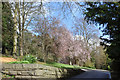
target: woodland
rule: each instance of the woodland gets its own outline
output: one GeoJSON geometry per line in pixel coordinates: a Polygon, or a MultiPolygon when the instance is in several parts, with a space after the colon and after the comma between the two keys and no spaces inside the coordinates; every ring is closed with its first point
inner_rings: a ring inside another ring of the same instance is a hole
{"type": "Polygon", "coordinates": [[[67,64],[72,65],[76,65],[80,66],[100,69],[113,70],[118,71],[120,66],[120,21],[120,2],[41,2],[24,2],[18,1],[20,2],[3,2],[1,3],[2,13],[2,31],[0,41],[2,44],[1,48],[2,56],[11,57],[18,59],[19,59],[27,55],[32,56],[34,56],[37,60],[38,61],[47,63],[48,62],[53,62],[67,64]]]}

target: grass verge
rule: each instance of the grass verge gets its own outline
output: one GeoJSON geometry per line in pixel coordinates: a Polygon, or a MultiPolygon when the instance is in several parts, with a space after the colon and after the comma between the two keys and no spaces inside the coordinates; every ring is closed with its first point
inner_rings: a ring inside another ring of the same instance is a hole
{"type": "Polygon", "coordinates": [[[59,68],[68,68],[81,69],[94,69],[96,68],[84,67],[75,65],[71,65],[59,63],[53,62],[48,62],[45,64],[43,65],[51,66],[59,68]]]}

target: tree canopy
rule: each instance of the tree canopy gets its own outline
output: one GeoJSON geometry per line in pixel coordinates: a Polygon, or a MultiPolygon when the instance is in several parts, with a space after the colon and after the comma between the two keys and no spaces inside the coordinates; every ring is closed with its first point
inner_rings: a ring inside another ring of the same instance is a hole
{"type": "Polygon", "coordinates": [[[100,44],[105,45],[106,45],[107,49],[107,51],[106,51],[109,55],[110,58],[118,60],[120,57],[120,48],[119,50],[120,44],[120,21],[119,23],[120,19],[120,2],[91,2],[93,3],[90,2],[86,3],[88,6],[86,9],[85,15],[86,17],[86,19],[90,24],[91,22],[94,23],[102,25],[103,26],[99,28],[101,29],[103,33],[103,36],[101,36],[101,39],[104,41],[100,44]],[[110,37],[108,38],[104,37],[107,35],[110,37]],[[110,45],[107,45],[108,44],[110,45]]]}
{"type": "Polygon", "coordinates": [[[10,7],[10,5],[7,1],[6,3],[2,3],[2,46],[3,50],[2,48],[2,53],[7,54],[9,53],[10,55],[12,53],[13,39],[13,34],[14,30],[13,32],[13,26],[14,24],[12,15],[10,7]]]}
{"type": "MultiPolygon", "coordinates": [[[[25,57],[23,56],[28,54],[33,55],[38,58],[37,59],[37,60],[46,62],[51,61],[63,63],[73,65],[85,66],[90,67],[103,68],[107,66],[106,63],[106,56],[103,50],[103,49],[104,48],[99,45],[97,45],[99,41],[98,36],[100,34],[96,33],[99,31],[94,26],[94,24],[89,25],[84,18],[84,16],[78,15],[78,14],[82,14],[82,12],[80,13],[78,12],[83,10],[79,8],[81,8],[81,3],[75,2],[71,3],[73,2],[51,3],[41,3],[43,2],[37,3],[37,4],[33,2],[31,3],[25,2],[21,2],[21,0],[18,2],[7,2],[9,3],[4,2],[3,5],[3,9],[2,13],[3,15],[2,19],[3,23],[3,35],[2,33],[3,43],[2,48],[3,52],[1,53],[5,53],[7,56],[7,51],[9,51],[12,53],[11,56],[17,58],[25,57]],[[71,28],[73,30],[70,30],[70,26],[71,28]],[[48,5],[49,6],[51,7],[49,9],[48,5]],[[76,14],[75,11],[78,11],[76,14]],[[55,7],[59,4],[59,6],[55,7]],[[69,18],[69,20],[66,19],[69,18]],[[73,24],[68,24],[71,23],[73,24]]],[[[93,16],[94,12],[98,12],[94,10],[91,11],[92,7],[91,9],[89,5],[88,9],[90,13],[86,13],[87,17],[86,17],[89,21],[89,19],[94,22],[96,21],[92,20],[95,17],[93,16]],[[93,18],[91,18],[89,17],[93,17],[93,18]]],[[[103,24],[103,23],[99,23],[99,19],[97,19],[99,24],[103,24]]],[[[87,3],[91,5],[93,3],[87,3]]],[[[99,3],[97,3],[97,6],[99,6],[99,3]]],[[[105,13],[101,13],[102,16],[105,13]]],[[[105,12],[107,16],[109,15],[105,12]]],[[[104,23],[106,25],[109,23],[104,23]]],[[[106,3],[102,3],[102,5],[104,4],[106,3]]],[[[100,15],[96,16],[99,17],[99,16],[100,15]]]]}

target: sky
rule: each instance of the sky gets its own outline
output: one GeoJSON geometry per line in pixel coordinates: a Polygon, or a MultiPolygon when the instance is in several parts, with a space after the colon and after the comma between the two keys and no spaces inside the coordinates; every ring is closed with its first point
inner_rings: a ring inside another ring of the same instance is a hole
{"type": "MultiPolygon", "coordinates": [[[[68,15],[64,19],[62,19],[65,16],[63,15],[64,13],[61,11],[61,15],[60,15],[60,18],[63,24],[64,23],[68,29],[72,31],[73,30],[72,28],[75,22],[75,18],[81,19],[80,18],[83,19],[84,18],[84,15],[83,15],[83,10],[82,10],[83,9],[82,7],[74,6],[71,5],[72,7],[71,8],[72,8],[72,13],[70,12],[69,8],[66,8],[66,14],[68,15]],[[74,14],[72,15],[72,14],[74,14]]],[[[53,11],[53,14],[52,15],[57,17],[59,15],[59,11],[53,11]]],[[[53,5],[53,7],[57,7],[58,8],[59,6],[56,6],[58,4],[54,2],[54,1],[52,5],[53,5]]],[[[99,30],[98,34],[99,33],[99,36],[101,36],[102,35],[102,32],[99,30]]],[[[96,26],[97,29],[99,29],[100,25],[97,24],[97,25],[93,25],[96,26]]],[[[84,3],[82,2],[80,4],[83,5],[84,3]]],[[[62,4],[62,2],[61,3],[62,4]]],[[[73,4],[74,5],[74,4],[73,4]]]]}
{"type": "MultiPolygon", "coordinates": [[[[79,19],[83,19],[84,18],[83,11],[82,9],[84,8],[80,7],[79,7],[73,4],[75,3],[73,3],[69,6],[64,6],[62,10],[61,7],[62,5],[63,7],[63,2],[51,2],[50,3],[46,3],[42,4],[45,5],[43,9],[45,10],[45,15],[46,17],[51,16],[59,19],[62,24],[66,24],[64,25],[66,26],[68,30],[73,31],[73,28],[71,27],[73,27],[75,22],[77,22],[75,20],[79,19]],[[69,8],[70,7],[72,8],[69,8]]],[[[98,31],[99,35],[98,34],[99,38],[102,34],[102,33],[99,29],[99,33],[98,31]]],[[[97,29],[101,26],[97,25],[94,25],[96,29],[97,27],[97,29]]],[[[83,5],[85,3],[82,2],[79,4],[83,5]]]]}

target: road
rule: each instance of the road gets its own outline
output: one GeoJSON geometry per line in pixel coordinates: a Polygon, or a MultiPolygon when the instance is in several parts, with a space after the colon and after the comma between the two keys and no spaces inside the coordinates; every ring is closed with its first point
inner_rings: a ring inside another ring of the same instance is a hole
{"type": "Polygon", "coordinates": [[[86,70],[84,69],[85,72],[82,73],[67,80],[83,80],[81,79],[86,80],[104,80],[102,79],[107,80],[111,79],[111,75],[109,71],[103,70],[86,70]]]}

